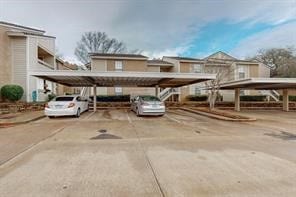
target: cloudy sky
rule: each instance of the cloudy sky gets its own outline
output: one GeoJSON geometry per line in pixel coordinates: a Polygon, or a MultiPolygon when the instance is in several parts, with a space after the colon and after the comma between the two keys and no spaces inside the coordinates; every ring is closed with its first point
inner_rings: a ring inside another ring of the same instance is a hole
{"type": "Polygon", "coordinates": [[[260,48],[277,47],[284,47],[290,45],[296,45],[296,0],[224,0],[195,1],[191,0],[148,0],[47,0],[0,0],[0,20],[43,29],[50,35],[57,36],[56,44],[59,51],[68,60],[75,60],[74,49],[82,34],[87,31],[104,31],[111,37],[124,41],[129,49],[142,49],[145,55],[152,57],[160,57],[164,55],[181,55],[201,58],[219,50],[225,51],[234,56],[242,58],[252,55],[260,48]]]}

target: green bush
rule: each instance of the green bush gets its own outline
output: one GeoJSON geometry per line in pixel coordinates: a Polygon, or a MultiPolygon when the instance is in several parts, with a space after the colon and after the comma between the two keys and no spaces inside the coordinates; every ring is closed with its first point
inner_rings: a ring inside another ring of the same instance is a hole
{"type": "Polygon", "coordinates": [[[9,100],[10,101],[17,101],[21,99],[24,93],[24,91],[22,87],[18,85],[10,84],[8,85],[4,85],[1,89],[1,96],[5,99],[9,100]]]}
{"type": "Polygon", "coordinates": [[[48,96],[47,100],[50,101],[56,97],[56,95],[52,93],[50,94],[48,94],[48,96]]]}
{"type": "MultiPolygon", "coordinates": [[[[295,101],[296,103],[296,96],[294,95],[289,95],[289,101],[295,101]]],[[[279,99],[282,101],[283,99],[282,94],[279,99]]]]}
{"type": "Polygon", "coordinates": [[[243,101],[266,101],[266,96],[262,95],[242,95],[244,96],[240,96],[240,100],[243,101]]]}
{"type": "MultiPolygon", "coordinates": [[[[130,100],[130,95],[98,95],[97,98],[97,102],[129,102],[130,100]]],[[[93,98],[92,96],[91,98],[93,98]]]]}
{"type": "Polygon", "coordinates": [[[206,95],[189,95],[185,98],[189,101],[207,101],[208,100],[208,96],[206,95]]]}

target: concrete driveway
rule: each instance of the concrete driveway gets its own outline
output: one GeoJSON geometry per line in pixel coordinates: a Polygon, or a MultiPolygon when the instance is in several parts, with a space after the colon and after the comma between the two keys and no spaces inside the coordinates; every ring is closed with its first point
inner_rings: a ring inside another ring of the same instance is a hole
{"type": "Polygon", "coordinates": [[[240,123],[219,121],[179,110],[171,110],[163,117],[136,117],[133,112],[125,110],[104,110],[94,113],[90,112],[83,114],[81,118],[68,118],[44,119],[22,126],[0,129],[1,160],[0,173],[0,196],[134,196],[283,196],[295,196],[296,190],[296,129],[296,112],[283,112],[277,111],[277,119],[272,112],[242,112],[246,115],[255,115],[260,120],[250,123],[240,123]]]}

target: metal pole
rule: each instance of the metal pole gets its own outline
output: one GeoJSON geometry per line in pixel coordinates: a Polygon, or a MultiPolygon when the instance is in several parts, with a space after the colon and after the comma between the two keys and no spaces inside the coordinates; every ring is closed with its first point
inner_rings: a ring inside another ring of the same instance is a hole
{"type": "Polygon", "coordinates": [[[289,111],[289,94],[288,89],[284,89],[283,92],[283,111],[289,111]]]}
{"type": "Polygon", "coordinates": [[[96,85],[93,85],[93,111],[96,112],[97,108],[96,109],[97,102],[96,97],[97,99],[97,90],[96,85]]]}
{"type": "Polygon", "coordinates": [[[235,111],[240,111],[240,88],[236,88],[235,91],[235,111]]]}
{"type": "Polygon", "coordinates": [[[157,84],[155,87],[155,96],[158,97],[159,95],[159,86],[157,84]]]}

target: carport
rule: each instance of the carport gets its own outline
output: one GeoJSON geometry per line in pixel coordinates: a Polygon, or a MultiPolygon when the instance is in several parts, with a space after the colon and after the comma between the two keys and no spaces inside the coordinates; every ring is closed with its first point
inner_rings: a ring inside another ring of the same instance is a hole
{"type": "Polygon", "coordinates": [[[289,90],[294,89],[296,89],[296,79],[294,78],[248,78],[250,79],[245,79],[227,82],[220,85],[220,89],[225,90],[234,90],[235,92],[235,109],[236,111],[240,111],[240,90],[282,90],[283,92],[283,110],[285,111],[289,111],[289,90]]]}
{"type": "MultiPolygon", "coordinates": [[[[155,87],[157,97],[158,96],[159,88],[168,88],[166,87],[174,88],[202,82],[207,80],[211,80],[216,78],[216,74],[198,73],[180,73],[158,72],[130,72],[122,71],[124,72],[112,71],[103,72],[83,71],[67,71],[53,70],[51,71],[31,71],[30,75],[64,85],[72,87],[93,87],[94,97],[95,99],[97,95],[95,87],[113,87],[117,86],[126,87],[155,87]]],[[[94,110],[96,110],[96,102],[94,102],[94,110]]]]}

